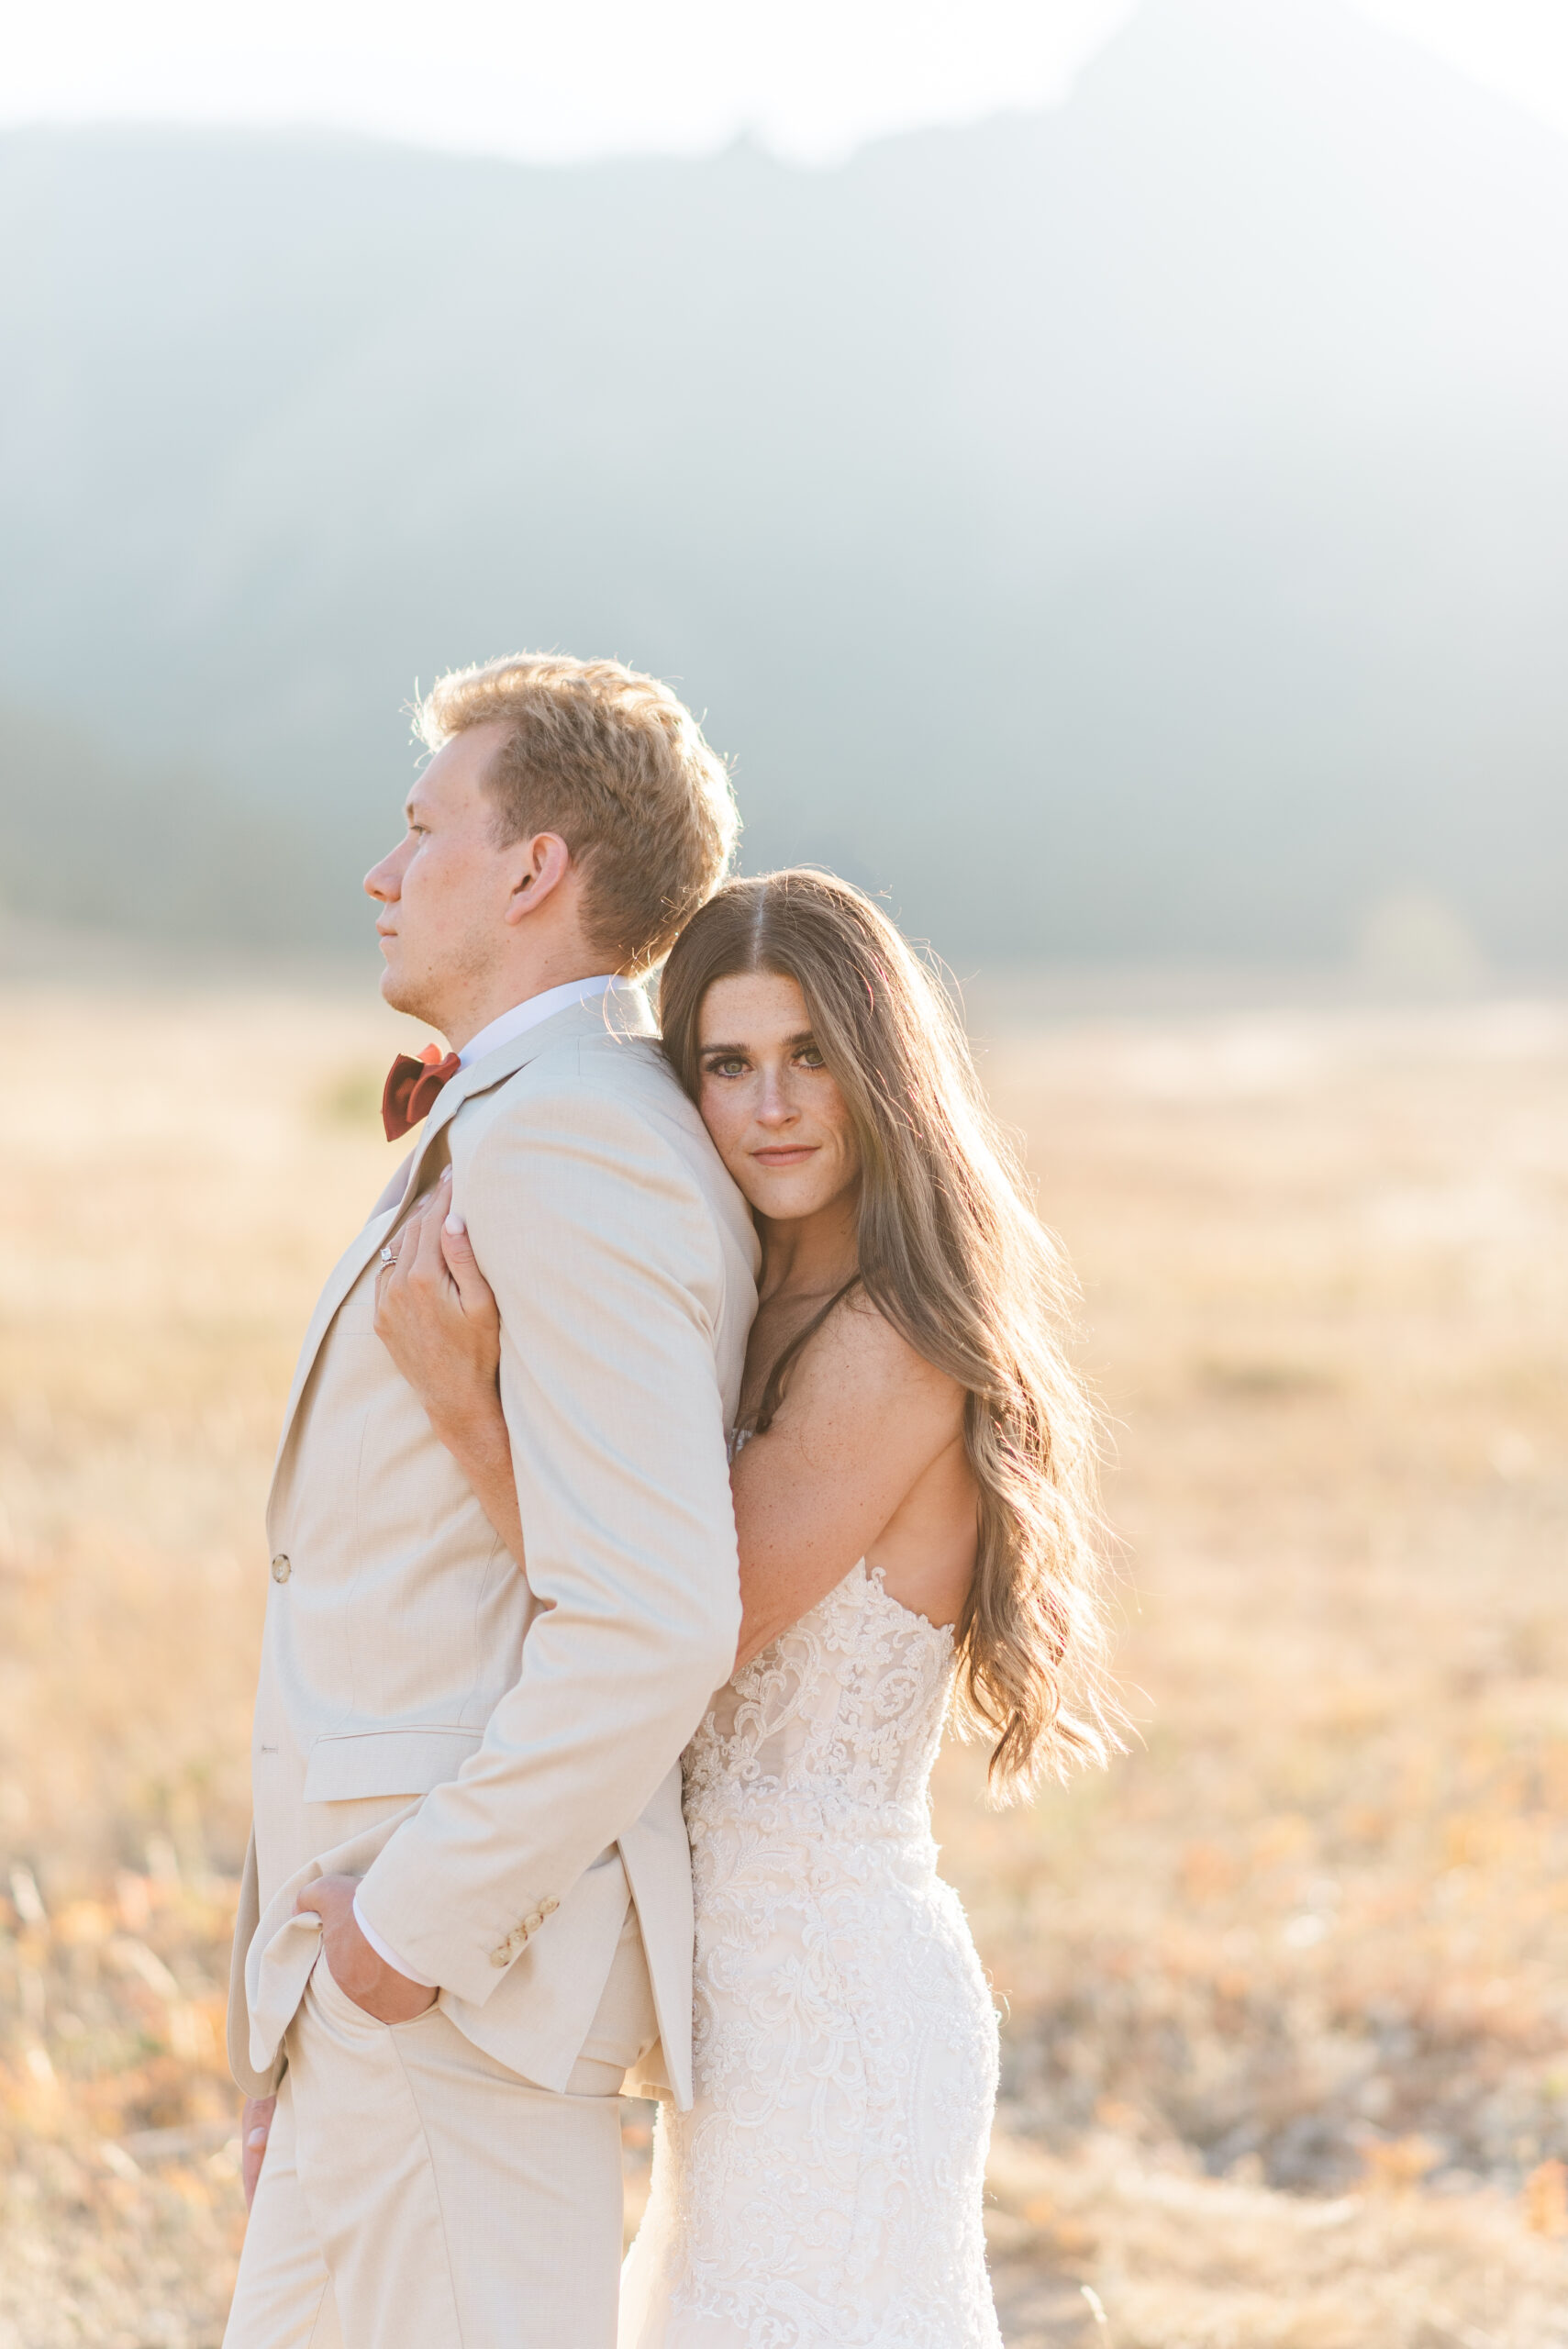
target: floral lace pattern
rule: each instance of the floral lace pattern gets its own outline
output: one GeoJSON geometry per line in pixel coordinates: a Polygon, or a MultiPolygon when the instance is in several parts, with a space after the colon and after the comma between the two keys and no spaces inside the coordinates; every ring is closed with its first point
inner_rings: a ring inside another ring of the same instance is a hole
{"type": "Polygon", "coordinates": [[[695,2110],[661,2110],[650,2206],[623,2278],[620,2349],[1001,2349],[984,2263],[981,2193],[997,2065],[995,2012],[956,1895],[938,1878],[927,1795],[953,1667],[952,1636],[899,1606],[862,1565],[720,1690],[684,1758],[696,1911],[695,2110]]]}

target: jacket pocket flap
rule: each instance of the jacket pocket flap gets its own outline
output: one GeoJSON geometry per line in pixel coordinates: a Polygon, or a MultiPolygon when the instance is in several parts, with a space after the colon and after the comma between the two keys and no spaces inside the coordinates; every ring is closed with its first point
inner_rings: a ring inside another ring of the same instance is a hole
{"type": "Polygon", "coordinates": [[[482,1743],[481,1731],[437,1726],[322,1736],[311,1746],[303,1797],[306,1802],[328,1802],[382,1796],[422,1794],[456,1776],[463,1763],[482,1743]]]}

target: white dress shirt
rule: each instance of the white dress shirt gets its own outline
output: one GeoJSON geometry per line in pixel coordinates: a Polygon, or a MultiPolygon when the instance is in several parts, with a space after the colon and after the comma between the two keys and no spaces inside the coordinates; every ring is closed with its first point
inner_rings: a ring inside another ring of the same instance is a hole
{"type": "Polygon", "coordinates": [[[552,1016],[557,1011],[615,989],[630,989],[635,983],[610,974],[569,982],[542,991],[508,1009],[481,1030],[459,1052],[460,1063],[463,1068],[552,1016]]]}
{"type": "MultiPolygon", "coordinates": [[[[635,982],[611,974],[601,974],[566,983],[545,990],[507,1009],[470,1039],[458,1056],[463,1069],[554,1015],[557,1011],[617,989],[630,989],[635,982]]],[[[410,1968],[373,1929],[360,1911],[356,1898],[354,1915],[362,1935],[382,1961],[423,1988],[439,1987],[410,1968]]]]}

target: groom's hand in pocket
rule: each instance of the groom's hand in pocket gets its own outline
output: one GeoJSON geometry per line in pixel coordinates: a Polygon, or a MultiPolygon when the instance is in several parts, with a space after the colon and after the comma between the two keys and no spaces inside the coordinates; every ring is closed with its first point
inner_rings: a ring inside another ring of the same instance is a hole
{"type": "Polygon", "coordinates": [[[364,1937],[352,1908],[358,1879],[345,1876],[327,1876],[315,1880],[298,1894],[295,1912],[314,1912],[321,1919],[323,1956],[338,1987],[366,2012],[384,2023],[394,2024],[414,2020],[435,2003],[436,1991],[415,1982],[384,1961],[364,1937]]]}

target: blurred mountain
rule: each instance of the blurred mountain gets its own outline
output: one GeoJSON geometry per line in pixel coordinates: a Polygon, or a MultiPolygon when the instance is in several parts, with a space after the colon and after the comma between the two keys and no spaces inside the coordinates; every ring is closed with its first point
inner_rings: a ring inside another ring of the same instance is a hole
{"type": "Polygon", "coordinates": [[[953,955],[1329,957],[1348,952],[1379,901],[1414,891],[1446,907],[1494,963],[1561,960],[1568,937],[1568,144],[1330,0],[1151,0],[1055,112],[888,139],[831,173],[796,171],[743,145],[717,159],[543,170],[342,142],[104,129],[15,133],[0,140],[0,695],[33,723],[6,731],[0,896],[111,905],[125,921],[233,920],[234,824],[262,828],[245,918],[276,936],[363,929],[356,875],[392,836],[411,763],[404,703],[442,666],[526,644],[613,651],[676,680],[737,763],[751,866],[816,857],[888,891],[903,918],[953,955]],[[117,886],[123,833],[50,785],[18,874],[15,809],[39,795],[28,763],[59,712],[146,809],[170,883],[117,886]]]}
{"type": "Polygon", "coordinates": [[[5,818],[0,912],[94,929],[137,930],[173,941],[308,945],[341,930],[343,907],[326,860],[301,863],[288,832],[233,787],[206,773],[164,760],[146,772],[113,756],[70,723],[0,704],[0,810],[5,818]]]}

